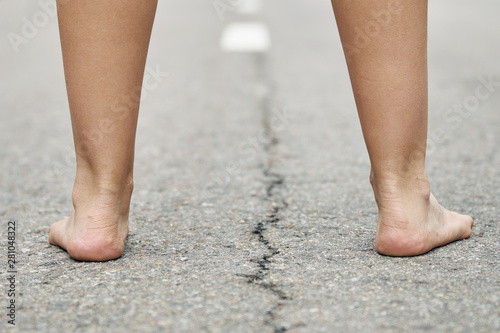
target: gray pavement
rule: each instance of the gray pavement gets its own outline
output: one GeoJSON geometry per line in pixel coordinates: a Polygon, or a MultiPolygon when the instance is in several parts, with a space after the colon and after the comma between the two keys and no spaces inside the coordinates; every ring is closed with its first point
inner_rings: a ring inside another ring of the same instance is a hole
{"type": "MultiPolygon", "coordinates": [[[[439,0],[430,4],[430,114],[428,171],[435,194],[445,206],[473,215],[477,220],[471,238],[414,258],[391,258],[378,255],[373,248],[377,211],[368,182],[369,165],[329,1],[274,0],[265,2],[263,10],[249,16],[230,6],[221,19],[211,1],[160,1],[148,63],[149,87],[141,107],[137,144],[136,167],[130,231],[123,258],[105,263],[78,263],[47,242],[49,225],[71,213],[70,196],[75,166],[56,18],[51,16],[51,8],[34,1],[0,0],[0,139],[0,207],[3,281],[7,275],[7,222],[15,219],[17,245],[16,326],[9,325],[3,314],[0,332],[491,332],[500,331],[500,234],[498,205],[500,201],[500,86],[491,86],[487,98],[475,99],[476,87],[489,78],[500,82],[498,1],[439,0]],[[226,26],[235,21],[258,21],[268,25],[273,47],[266,53],[230,53],[220,50],[219,40],[226,26]],[[23,18],[39,25],[16,49],[8,40],[9,32],[22,36],[23,18]]],[[[10,298],[2,291],[0,305],[5,312],[10,298]]]]}

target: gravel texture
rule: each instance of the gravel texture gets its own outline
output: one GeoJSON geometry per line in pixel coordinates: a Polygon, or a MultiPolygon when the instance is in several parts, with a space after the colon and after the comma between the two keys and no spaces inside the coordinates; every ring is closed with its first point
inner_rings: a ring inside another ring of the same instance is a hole
{"type": "MultiPolygon", "coordinates": [[[[455,116],[453,123],[446,117],[448,110],[469,100],[484,77],[500,81],[498,1],[443,0],[430,3],[430,113],[428,170],[434,193],[445,206],[473,215],[477,219],[471,238],[414,258],[392,258],[378,255],[373,248],[377,212],[368,181],[369,164],[329,1],[278,0],[265,2],[263,12],[248,16],[229,11],[221,21],[210,1],[160,1],[147,67],[149,72],[168,72],[143,98],[137,139],[136,168],[130,230],[123,258],[105,263],[76,262],[46,241],[50,224],[69,215],[75,164],[56,18],[50,19],[16,54],[6,37],[9,32],[20,33],[24,17],[30,19],[43,9],[38,2],[23,0],[0,0],[0,61],[2,65],[0,105],[0,216],[5,229],[8,220],[17,220],[17,327],[11,327],[3,314],[0,331],[39,332],[492,332],[500,330],[500,231],[499,222],[500,182],[500,88],[497,84],[474,112],[455,116]],[[224,54],[217,44],[225,26],[234,21],[261,21],[269,26],[273,45],[268,54],[224,54]]],[[[5,311],[9,297],[2,291],[0,302],[5,311]]],[[[7,270],[5,258],[0,264],[3,277],[7,270]]],[[[6,245],[6,233],[2,231],[0,241],[6,245]]]]}

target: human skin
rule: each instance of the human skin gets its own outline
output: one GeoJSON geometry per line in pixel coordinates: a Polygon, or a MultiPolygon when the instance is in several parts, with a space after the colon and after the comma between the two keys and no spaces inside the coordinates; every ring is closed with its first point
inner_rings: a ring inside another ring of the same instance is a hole
{"type": "MultiPolygon", "coordinates": [[[[379,253],[394,256],[409,256],[422,254],[438,246],[469,237],[473,223],[470,217],[451,212],[441,207],[431,193],[425,169],[427,124],[427,0],[331,0],[334,10],[346,57],[357,107],[372,167],[370,177],[379,211],[378,223],[375,247],[379,253]],[[358,33],[378,12],[386,10],[389,14],[376,30],[361,44],[358,33]]],[[[130,202],[133,189],[133,172],[135,137],[141,85],[157,0],[134,1],[130,0],[58,0],[58,13],[62,50],[77,162],[77,169],[73,192],[73,211],[71,216],[52,225],[49,236],[49,242],[64,249],[76,260],[91,261],[104,261],[118,258],[122,255],[127,234],[130,202]]]]}
{"type": "Polygon", "coordinates": [[[394,256],[409,256],[423,254],[436,247],[470,237],[473,221],[471,217],[454,213],[443,208],[432,195],[425,168],[428,116],[427,33],[427,0],[332,0],[333,7],[347,62],[354,95],[363,132],[371,163],[370,179],[379,211],[375,247],[379,253],[394,256]],[[365,40],[360,39],[360,32],[364,30],[365,40]],[[375,27],[369,22],[377,22],[375,27]]]}
{"type": "Polygon", "coordinates": [[[135,139],[141,88],[149,42],[157,4],[157,0],[72,0],[58,0],[57,6],[64,66],[76,155],[77,168],[72,197],[74,209],[71,216],[52,225],[49,235],[49,242],[64,248],[74,259],[88,261],[103,261],[117,258],[122,255],[127,234],[130,202],[133,189],[133,170],[135,139]]]}

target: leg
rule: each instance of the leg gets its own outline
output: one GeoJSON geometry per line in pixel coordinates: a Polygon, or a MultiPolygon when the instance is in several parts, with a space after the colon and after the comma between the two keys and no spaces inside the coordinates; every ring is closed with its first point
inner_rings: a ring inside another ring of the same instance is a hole
{"type": "Polygon", "coordinates": [[[334,10],[348,65],[351,81],[361,123],[372,166],[370,178],[379,211],[378,225],[375,246],[379,253],[395,256],[408,256],[422,254],[438,246],[469,237],[473,223],[472,218],[449,211],[440,206],[431,193],[425,169],[425,161],[427,130],[427,0],[377,0],[373,1],[359,0],[332,0],[334,10]]]}
{"type": "Polygon", "coordinates": [[[125,239],[128,233],[128,219],[130,200],[133,188],[133,166],[135,139],[140,93],[150,36],[156,8],[157,0],[134,1],[130,0],[86,0],[74,1],[58,0],[58,12],[61,41],[76,155],[77,169],[73,192],[73,211],[70,217],[52,225],[48,241],[65,249],[74,259],[88,261],[104,261],[122,256],[125,239]]]}

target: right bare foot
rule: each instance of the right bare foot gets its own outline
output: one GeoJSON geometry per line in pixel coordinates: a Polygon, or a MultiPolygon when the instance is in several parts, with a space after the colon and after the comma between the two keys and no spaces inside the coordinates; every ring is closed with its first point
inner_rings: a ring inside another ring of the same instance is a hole
{"type": "Polygon", "coordinates": [[[392,256],[411,256],[423,254],[433,249],[455,241],[465,239],[470,237],[473,224],[473,219],[469,216],[459,214],[448,210],[442,207],[430,192],[430,187],[426,175],[420,177],[416,177],[409,181],[392,181],[371,179],[379,211],[378,224],[375,245],[377,251],[382,254],[392,256]]]}
{"type": "Polygon", "coordinates": [[[94,189],[87,187],[83,189],[76,184],[73,194],[73,201],[74,209],[70,217],[55,223],[50,227],[49,242],[66,250],[72,258],[82,261],[105,261],[118,258],[122,255],[124,248],[124,242],[128,233],[128,220],[130,200],[134,184],[130,183],[124,186],[100,186],[94,189]]]}

